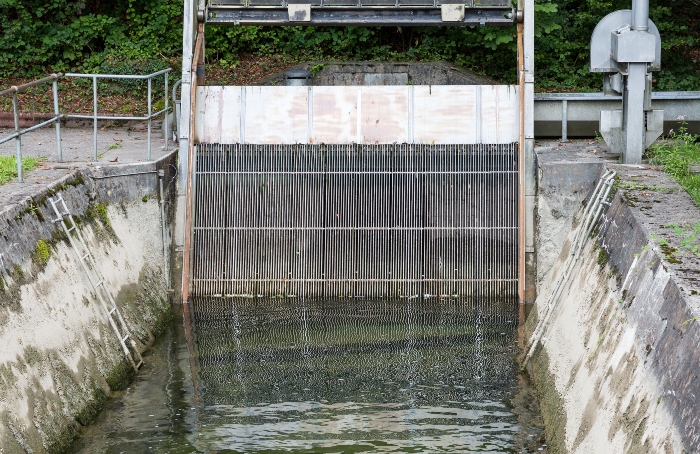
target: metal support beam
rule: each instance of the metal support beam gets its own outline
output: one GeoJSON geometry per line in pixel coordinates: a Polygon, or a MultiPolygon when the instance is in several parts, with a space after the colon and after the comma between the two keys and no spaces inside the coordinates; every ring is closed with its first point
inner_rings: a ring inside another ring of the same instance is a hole
{"type": "MultiPolygon", "coordinates": [[[[357,7],[351,8],[329,7],[312,7],[310,19],[303,22],[304,25],[333,26],[482,26],[512,26],[516,18],[512,8],[475,8],[465,9],[463,20],[444,22],[441,8],[429,8],[421,7],[415,8],[357,7]]],[[[212,25],[296,25],[300,22],[290,21],[289,10],[285,7],[275,7],[235,9],[220,9],[209,7],[206,23],[212,25]]]]}
{"type": "Polygon", "coordinates": [[[640,164],[645,147],[645,119],[644,104],[647,66],[646,63],[630,63],[628,66],[628,71],[627,82],[623,102],[623,126],[626,142],[626,146],[623,155],[623,164],[640,164]]]}
{"type": "Polygon", "coordinates": [[[522,35],[522,47],[523,59],[521,88],[523,92],[522,116],[523,120],[523,135],[521,177],[522,185],[521,204],[522,216],[520,265],[520,303],[533,303],[536,297],[536,264],[535,241],[536,181],[534,149],[534,89],[535,57],[534,0],[519,0],[519,9],[523,13],[522,35]]]}
{"type": "Polygon", "coordinates": [[[190,125],[190,118],[193,113],[191,109],[191,100],[192,66],[197,28],[197,12],[200,7],[198,0],[184,0],[183,31],[183,56],[181,94],[180,119],[177,129],[179,150],[178,155],[178,171],[175,225],[173,237],[173,244],[174,250],[172,254],[174,267],[172,286],[181,294],[175,296],[175,300],[181,299],[182,281],[183,249],[186,237],[189,233],[185,230],[185,224],[187,200],[187,183],[190,167],[188,159],[188,150],[191,136],[190,125]]]}

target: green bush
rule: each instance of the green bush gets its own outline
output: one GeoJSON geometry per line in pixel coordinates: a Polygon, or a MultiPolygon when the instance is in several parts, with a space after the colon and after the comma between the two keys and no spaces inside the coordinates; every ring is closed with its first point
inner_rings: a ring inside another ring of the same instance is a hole
{"type": "MultiPolygon", "coordinates": [[[[4,18],[2,34],[0,38],[0,77],[15,75],[32,77],[69,69],[93,72],[145,73],[174,64],[181,52],[182,22],[182,2],[173,0],[117,0],[112,2],[55,0],[0,0],[0,17],[4,18]]],[[[244,51],[264,55],[282,55],[289,59],[386,60],[446,60],[509,83],[516,82],[516,27],[301,27],[211,27],[207,28],[207,62],[222,62],[222,66],[230,67],[244,51]]],[[[603,77],[589,72],[589,40],[594,27],[604,16],[616,10],[630,8],[632,0],[536,0],[536,59],[537,83],[541,89],[572,90],[601,90],[603,77]]],[[[700,21],[687,19],[697,17],[697,5],[685,0],[651,0],[651,16],[661,31],[663,44],[662,71],[656,74],[656,90],[700,90],[700,63],[688,57],[699,47],[700,21]]]]}

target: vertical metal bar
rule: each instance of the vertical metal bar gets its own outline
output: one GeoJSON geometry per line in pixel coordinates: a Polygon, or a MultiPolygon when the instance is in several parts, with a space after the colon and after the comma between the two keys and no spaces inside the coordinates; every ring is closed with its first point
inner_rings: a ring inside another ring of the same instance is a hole
{"type": "Polygon", "coordinates": [[[98,88],[97,83],[97,76],[92,76],[93,82],[93,161],[98,162],[97,141],[97,131],[98,103],[97,92],[98,88]]]}
{"type": "Polygon", "coordinates": [[[632,3],[633,17],[633,21],[632,28],[635,30],[646,31],[648,30],[649,14],[649,0],[633,0],[632,3]]]}
{"type": "Polygon", "coordinates": [[[24,182],[23,175],[22,148],[21,141],[21,135],[19,135],[20,129],[20,121],[18,101],[18,93],[15,91],[13,94],[13,107],[14,119],[15,133],[19,134],[15,137],[16,156],[16,160],[18,180],[20,182],[24,182]]]}
{"type": "MultiPolygon", "coordinates": [[[[169,113],[169,80],[168,78],[169,74],[167,71],[164,75],[164,94],[165,110],[164,114],[165,130],[165,152],[169,151],[169,117],[168,119],[169,113]]],[[[173,118],[175,118],[175,113],[173,113],[173,118]]]]}
{"type": "Polygon", "coordinates": [[[568,142],[568,102],[565,98],[562,102],[562,137],[561,142],[568,142]]]}
{"type": "MultiPolygon", "coordinates": [[[[186,177],[185,230],[185,235],[183,247],[182,290],[183,304],[187,304],[190,292],[190,288],[191,268],[190,270],[192,248],[191,247],[193,203],[194,203],[193,190],[194,169],[190,168],[186,177]]],[[[204,27],[204,23],[198,23],[197,40],[195,46],[192,67],[192,81],[190,89],[190,113],[189,117],[190,125],[190,137],[188,145],[188,161],[192,166],[195,151],[194,142],[195,120],[196,96],[198,83],[196,75],[196,66],[201,58],[204,44],[203,41],[204,27]]]]}
{"type": "MultiPolygon", "coordinates": [[[[60,120],[56,120],[54,124],[55,126],[57,149],[57,156],[58,162],[63,162],[62,156],[61,135],[61,131],[60,120]]],[[[53,98],[54,104],[54,116],[59,116],[60,115],[58,95],[58,80],[54,79],[52,83],[53,98]]]]}
{"type": "MultiPolygon", "coordinates": [[[[518,292],[520,304],[525,304],[525,216],[525,206],[524,175],[525,169],[524,165],[525,161],[524,157],[525,143],[525,82],[526,71],[525,62],[524,22],[517,24],[517,38],[520,100],[519,98],[520,120],[518,182],[518,262],[518,292]]],[[[521,0],[520,5],[523,11],[521,0]]]]}
{"type": "Polygon", "coordinates": [[[148,115],[147,138],[147,160],[150,161],[151,159],[151,140],[152,118],[152,79],[153,78],[149,77],[147,83],[148,81],[148,115]]]}

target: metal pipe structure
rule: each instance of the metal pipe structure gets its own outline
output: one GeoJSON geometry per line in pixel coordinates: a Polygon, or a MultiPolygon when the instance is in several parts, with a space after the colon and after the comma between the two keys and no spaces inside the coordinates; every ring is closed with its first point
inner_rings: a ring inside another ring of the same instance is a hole
{"type": "Polygon", "coordinates": [[[166,123],[165,129],[166,133],[165,148],[168,151],[167,136],[168,129],[167,120],[167,113],[169,109],[168,96],[168,74],[173,69],[169,68],[145,75],[92,74],[66,73],[64,77],[81,78],[88,78],[92,79],[93,91],[93,115],[88,115],[76,114],[66,115],[67,118],[80,119],[93,119],[93,161],[98,161],[97,140],[98,120],[116,120],[135,121],[143,120],[148,122],[147,159],[149,162],[152,158],[151,150],[152,146],[151,140],[152,132],[152,119],[162,114],[166,123]],[[146,116],[120,116],[98,115],[98,79],[116,79],[147,80],[148,88],[147,95],[148,93],[148,111],[146,116]],[[152,112],[152,80],[156,77],[164,74],[165,80],[165,107],[157,112],[152,112]]]}
{"type": "Polygon", "coordinates": [[[169,84],[168,76],[168,72],[164,76],[164,106],[165,110],[164,121],[165,125],[164,130],[165,151],[169,151],[169,124],[170,122],[168,117],[169,103],[169,89],[168,82],[169,84]]]}
{"type": "Polygon", "coordinates": [[[20,130],[19,111],[17,89],[13,93],[13,100],[14,122],[16,138],[15,137],[16,153],[16,160],[18,180],[19,182],[23,182],[23,167],[22,158],[21,137],[20,130]]]}
{"type": "Polygon", "coordinates": [[[25,89],[33,87],[47,82],[53,81],[61,77],[63,75],[60,73],[55,73],[51,75],[44,78],[40,79],[17,86],[13,86],[6,90],[0,91],[0,96],[4,96],[10,94],[17,93],[25,90],[25,89]]]}
{"type": "Polygon", "coordinates": [[[98,104],[97,89],[98,91],[97,82],[97,77],[93,77],[93,139],[93,161],[98,162],[97,141],[98,104]]]}
{"type": "MultiPolygon", "coordinates": [[[[150,161],[151,159],[151,141],[152,119],[151,115],[152,113],[152,79],[148,77],[147,86],[147,97],[148,95],[147,104],[148,117],[147,124],[147,160],[150,161]]],[[[167,113],[166,115],[166,124],[167,122],[167,113]]],[[[166,98],[167,96],[167,90],[166,92],[166,98]]]]}
{"type": "Polygon", "coordinates": [[[159,194],[160,198],[159,202],[161,215],[162,239],[163,257],[164,268],[163,270],[166,288],[170,288],[169,264],[168,260],[167,247],[166,220],[165,213],[165,203],[163,183],[163,179],[165,173],[163,169],[158,170],[159,190],[159,194]]]}
{"type": "Polygon", "coordinates": [[[649,27],[648,23],[649,21],[649,0],[633,0],[632,4],[633,18],[632,28],[635,30],[648,31],[649,27]]]}
{"type": "MultiPolygon", "coordinates": [[[[54,114],[56,118],[61,117],[59,108],[58,91],[58,83],[57,78],[53,80],[52,87],[54,106],[54,114]]],[[[62,156],[61,135],[61,129],[60,122],[56,120],[55,124],[55,128],[57,148],[57,152],[58,162],[63,162],[62,156]]]]}

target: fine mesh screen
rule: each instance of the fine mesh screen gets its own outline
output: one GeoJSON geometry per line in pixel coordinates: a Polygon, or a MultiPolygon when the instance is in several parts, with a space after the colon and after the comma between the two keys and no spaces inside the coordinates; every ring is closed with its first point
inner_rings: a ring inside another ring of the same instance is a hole
{"type": "Polygon", "coordinates": [[[201,144],[196,150],[192,290],[195,295],[243,295],[329,297],[452,297],[511,296],[517,294],[518,200],[518,144],[498,145],[234,145],[201,144]]]}

